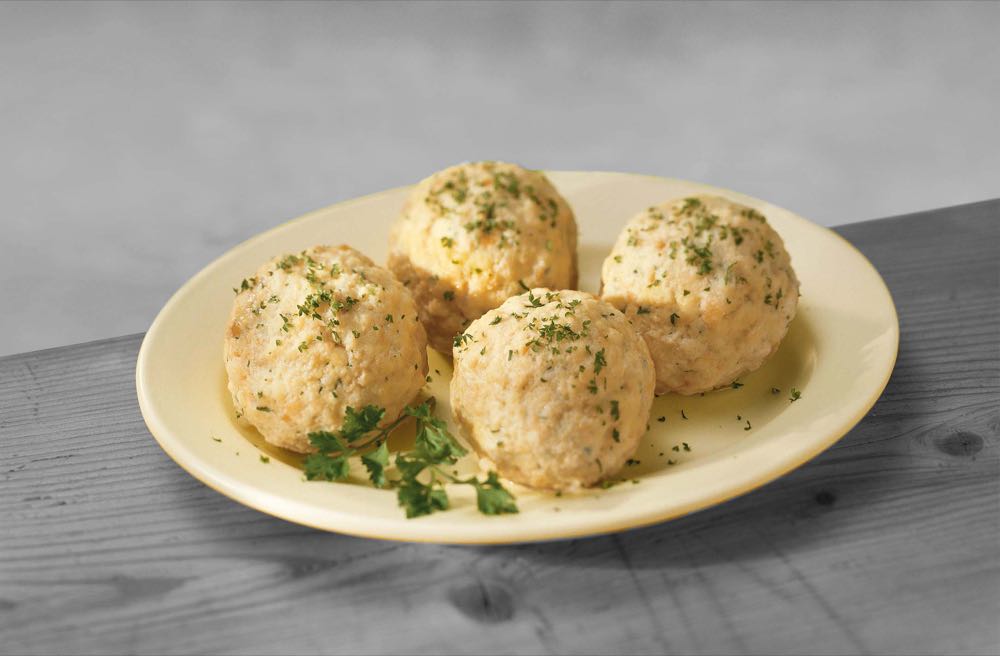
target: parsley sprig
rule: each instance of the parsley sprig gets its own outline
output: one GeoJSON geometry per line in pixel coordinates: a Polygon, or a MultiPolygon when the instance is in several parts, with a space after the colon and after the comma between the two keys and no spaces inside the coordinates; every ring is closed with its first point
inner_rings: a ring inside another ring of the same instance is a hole
{"type": "MultiPolygon", "coordinates": [[[[350,469],[348,459],[373,443],[378,443],[378,447],[374,452],[362,456],[362,461],[369,470],[373,483],[378,487],[384,487],[384,475],[381,470],[377,475],[373,473],[373,466],[379,465],[382,451],[389,433],[405,419],[405,414],[382,429],[377,428],[385,413],[384,409],[368,404],[360,412],[351,407],[346,409],[343,427],[338,431],[316,431],[308,434],[309,441],[319,451],[307,457],[305,461],[305,472],[308,480],[317,480],[338,481],[348,477],[350,469]]],[[[384,461],[382,468],[387,464],[388,453],[386,448],[384,461]]]]}
{"type": "Polygon", "coordinates": [[[343,427],[338,431],[315,431],[307,436],[319,452],[308,456],[305,462],[306,477],[310,480],[338,481],[348,477],[350,470],[349,459],[374,444],[374,449],[359,456],[375,488],[396,488],[398,502],[409,519],[449,509],[449,502],[445,486],[450,483],[470,485],[476,489],[478,511],[488,515],[518,512],[514,497],[503,486],[493,470],[481,481],[477,477],[459,478],[444,470],[442,466],[455,464],[467,452],[448,431],[446,423],[433,414],[434,398],[415,406],[407,406],[400,417],[383,427],[378,426],[385,413],[384,409],[369,404],[360,411],[347,407],[343,427]],[[388,434],[409,417],[416,419],[416,437],[412,451],[396,453],[394,463],[398,478],[387,477],[390,459],[387,443],[388,434]]]}

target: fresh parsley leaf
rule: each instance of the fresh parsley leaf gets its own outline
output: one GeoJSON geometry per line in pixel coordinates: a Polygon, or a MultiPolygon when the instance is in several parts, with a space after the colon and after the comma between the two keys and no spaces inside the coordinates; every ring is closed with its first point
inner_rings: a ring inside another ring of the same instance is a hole
{"type": "Polygon", "coordinates": [[[343,452],[349,449],[341,440],[337,434],[329,431],[316,431],[308,433],[308,438],[311,444],[322,454],[334,452],[343,452]]]}
{"type": "Polygon", "coordinates": [[[431,464],[446,463],[451,464],[467,452],[450,434],[444,421],[433,416],[429,401],[415,407],[409,406],[403,411],[417,419],[417,429],[415,443],[415,452],[418,459],[426,460],[431,464]]]}
{"type": "Polygon", "coordinates": [[[342,439],[349,443],[378,428],[378,424],[382,419],[385,413],[384,408],[380,408],[373,405],[365,405],[360,412],[349,406],[346,408],[344,422],[340,432],[342,439]]]}
{"type": "Polygon", "coordinates": [[[397,492],[397,497],[399,505],[404,508],[407,518],[412,518],[430,514],[438,510],[447,510],[449,505],[447,495],[443,489],[436,488],[432,485],[426,485],[412,478],[402,480],[397,492]]]}
{"type": "Polygon", "coordinates": [[[490,471],[487,476],[486,481],[482,482],[473,479],[477,495],[477,506],[481,513],[488,515],[495,515],[507,513],[518,513],[518,509],[512,495],[503,487],[495,471],[490,471]]]}
{"type": "Polygon", "coordinates": [[[309,443],[313,445],[319,453],[338,453],[349,450],[347,445],[342,442],[338,434],[327,431],[315,431],[309,434],[309,443]]]}
{"type": "Polygon", "coordinates": [[[468,452],[449,434],[443,421],[436,419],[432,422],[422,422],[416,437],[415,446],[418,453],[429,460],[451,464],[468,452]]]}
{"type": "Polygon", "coordinates": [[[321,453],[309,455],[305,461],[305,472],[308,480],[319,480],[336,481],[344,479],[348,477],[350,470],[350,466],[346,456],[331,456],[321,453]]]}
{"type": "Polygon", "coordinates": [[[382,442],[379,447],[370,453],[361,456],[361,460],[369,473],[369,477],[373,485],[378,488],[384,488],[387,483],[385,475],[385,469],[389,463],[389,454],[386,442],[382,442]]]}

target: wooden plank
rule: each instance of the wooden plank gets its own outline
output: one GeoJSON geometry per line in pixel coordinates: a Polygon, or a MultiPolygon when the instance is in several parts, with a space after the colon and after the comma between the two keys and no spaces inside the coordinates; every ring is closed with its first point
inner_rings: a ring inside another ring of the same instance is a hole
{"type": "Polygon", "coordinates": [[[840,231],[872,258],[891,287],[901,316],[902,337],[898,366],[882,399],[858,427],[818,459],[750,495],[677,521],[615,536],[516,547],[474,548],[395,544],[316,532],[243,508],[196,482],[162,453],[143,426],[134,396],[133,371],[140,335],[0,359],[0,653],[355,653],[405,652],[414,653],[992,653],[1000,649],[1000,505],[1000,363],[998,329],[1000,202],[992,202],[850,226],[840,231]]]}

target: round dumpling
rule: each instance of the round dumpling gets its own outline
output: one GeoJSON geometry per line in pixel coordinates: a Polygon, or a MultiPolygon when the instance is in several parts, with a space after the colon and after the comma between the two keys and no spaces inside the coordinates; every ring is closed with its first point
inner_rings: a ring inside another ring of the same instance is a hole
{"type": "Polygon", "coordinates": [[[577,281],[577,228],[571,208],[542,173],[502,162],[479,162],[454,166],[429,176],[414,188],[391,232],[388,267],[413,292],[432,347],[445,354],[451,353],[453,338],[484,313],[529,287],[575,288],[577,281]]]}
{"type": "Polygon", "coordinates": [[[410,293],[391,273],[350,247],[315,246],[298,254],[275,258],[242,283],[237,293],[225,337],[225,361],[229,387],[238,415],[255,427],[269,443],[298,452],[313,451],[307,436],[310,431],[341,429],[347,406],[359,409],[370,404],[384,408],[386,421],[394,419],[423,386],[427,372],[426,336],[410,293]]]}
{"type": "Polygon", "coordinates": [[[590,486],[617,473],[634,454],[646,429],[654,392],[654,368],[646,345],[623,314],[588,293],[572,291],[553,292],[541,287],[512,298],[472,323],[456,340],[451,398],[453,412],[473,446],[506,478],[531,487],[560,490],[590,486]]]}
{"type": "Polygon", "coordinates": [[[648,345],[656,367],[656,393],[675,392],[689,395],[731,384],[737,377],[759,368],[777,348],[795,315],[800,287],[781,239],[759,211],[716,196],[698,196],[674,200],[641,212],[629,221],[602,268],[602,298],[626,314],[648,345]]]}

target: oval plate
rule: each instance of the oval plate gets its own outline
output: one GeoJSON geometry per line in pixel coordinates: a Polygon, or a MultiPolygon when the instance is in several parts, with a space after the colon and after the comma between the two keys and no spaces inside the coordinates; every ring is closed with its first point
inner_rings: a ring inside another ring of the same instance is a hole
{"type": "MultiPolygon", "coordinates": [[[[736,193],[690,182],[631,174],[592,172],[550,172],[549,177],[573,206],[580,229],[580,289],[597,292],[601,265],[625,221],[641,209],[674,197],[708,192],[760,209],[783,237],[801,282],[802,300],[787,337],[774,357],[762,368],[741,380],[742,386],[693,397],[666,395],[655,400],[647,434],[632,464],[613,487],[557,497],[512,485],[521,513],[497,517],[479,515],[469,486],[449,486],[452,510],[409,521],[397,505],[394,491],[368,487],[361,469],[346,483],[306,482],[300,468],[301,457],[267,445],[254,430],[238,426],[226,388],[221,340],[233,298],[232,288],[271,257],[321,243],[351,245],[384,263],[388,231],[409,189],[399,188],[323,208],[252,238],[221,256],[185,284],[162,309],[145,336],[137,363],[137,394],[145,423],[164,450],[182,467],[211,488],[257,510],[315,528],[375,538],[446,543],[509,543],[595,535],[660,522],[716,504],[752,490],[801,465],[837,441],[865,415],[884,389],[896,359],[899,331],[895,307],[883,280],[862,254],[836,234],[771,204],[736,193]],[[802,395],[792,403],[792,387],[802,395]]],[[[440,415],[451,419],[447,401],[450,364],[431,351],[429,393],[437,397],[440,415]]],[[[459,468],[475,472],[476,462],[469,455],[459,468]]],[[[397,446],[408,438],[403,430],[389,444],[397,446]]]]}

